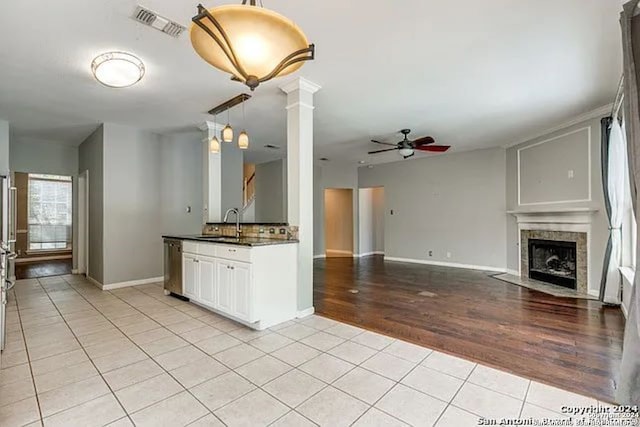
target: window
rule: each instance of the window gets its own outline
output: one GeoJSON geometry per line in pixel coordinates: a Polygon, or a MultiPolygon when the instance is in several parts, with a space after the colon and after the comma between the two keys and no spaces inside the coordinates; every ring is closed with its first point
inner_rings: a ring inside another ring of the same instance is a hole
{"type": "Polygon", "coordinates": [[[29,174],[28,191],[28,224],[29,250],[52,250],[67,249],[71,247],[72,205],[72,184],[71,177],[50,175],[29,174]]]}

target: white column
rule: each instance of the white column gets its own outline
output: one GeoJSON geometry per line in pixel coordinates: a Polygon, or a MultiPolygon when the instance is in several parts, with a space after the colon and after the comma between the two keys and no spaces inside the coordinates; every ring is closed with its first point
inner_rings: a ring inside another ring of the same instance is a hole
{"type": "Polygon", "coordinates": [[[206,121],[199,127],[203,134],[203,207],[203,222],[221,222],[222,218],[221,208],[222,204],[222,153],[213,154],[209,152],[209,142],[215,134],[220,140],[220,133],[223,126],[212,121],[206,121]]]}
{"type": "Polygon", "coordinates": [[[313,158],[313,94],[319,90],[320,86],[302,78],[297,78],[280,87],[287,95],[287,178],[288,187],[287,196],[287,212],[289,226],[299,226],[298,279],[298,312],[304,314],[313,313],[313,158]]]}

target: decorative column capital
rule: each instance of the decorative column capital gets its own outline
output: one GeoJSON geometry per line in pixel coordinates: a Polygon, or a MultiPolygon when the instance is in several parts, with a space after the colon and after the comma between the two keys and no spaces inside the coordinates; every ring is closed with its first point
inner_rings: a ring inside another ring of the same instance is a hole
{"type": "Polygon", "coordinates": [[[280,89],[287,94],[298,90],[306,92],[313,94],[321,89],[321,86],[302,77],[297,77],[284,84],[280,86],[280,89]]]}

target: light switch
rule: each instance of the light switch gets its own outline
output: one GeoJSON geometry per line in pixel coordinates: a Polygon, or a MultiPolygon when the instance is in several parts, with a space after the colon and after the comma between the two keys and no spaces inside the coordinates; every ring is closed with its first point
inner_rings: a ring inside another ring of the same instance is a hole
{"type": "Polygon", "coordinates": [[[574,177],[574,170],[568,170],[568,179],[573,179],[574,177]]]}

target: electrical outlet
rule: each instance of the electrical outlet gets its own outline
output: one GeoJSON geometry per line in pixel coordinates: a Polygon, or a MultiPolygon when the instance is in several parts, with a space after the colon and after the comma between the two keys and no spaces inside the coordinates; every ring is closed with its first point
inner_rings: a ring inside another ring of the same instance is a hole
{"type": "Polygon", "coordinates": [[[432,257],[433,255],[433,251],[431,250],[429,251],[428,252],[428,256],[432,257]]]}
{"type": "Polygon", "coordinates": [[[568,179],[573,179],[574,177],[574,170],[568,170],[568,179]]]}
{"type": "Polygon", "coordinates": [[[286,234],[286,229],[284,228],[280,228],[279,230],[279,234],[282,235],[286,234]]]}
{"type": "Polygon", "coordinates": [[[446,255],[447,258],[451,258],[452,255],[451,252],[447,252],[446,255]]]}
{"type": "Polygon", "coordinates": [[[275,234],[275,228],[270,228],[269,230],[269,234],[275,234]]]}

